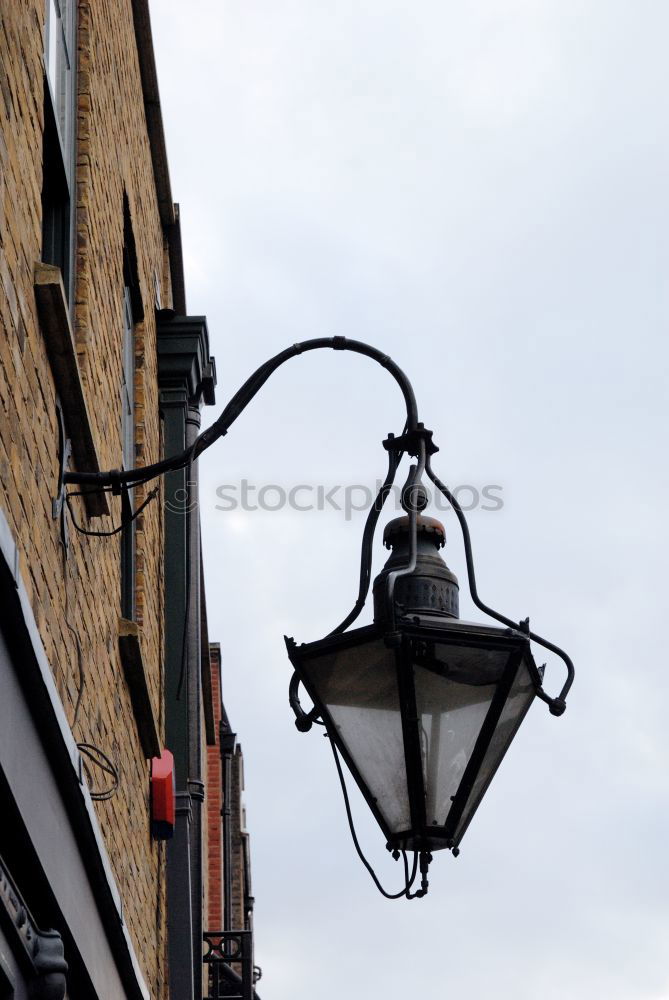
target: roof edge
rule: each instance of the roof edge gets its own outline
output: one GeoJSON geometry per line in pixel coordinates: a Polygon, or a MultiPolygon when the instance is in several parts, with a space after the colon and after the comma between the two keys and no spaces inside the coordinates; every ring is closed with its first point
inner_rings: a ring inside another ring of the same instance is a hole
{"type": "Polygon", "coordinates": [[[165,227],[173,225],[176,221],[170,181],[165,138],[159,92],[158,81],[152,35],[148,0],[132,0],[132,11],[149,141],[161,222],[165,227]]]}
{"type": "Polygon", "coordinates": [[[131,0],[135,36],[143,95],[146,122],[160,218],[168,245],[173,310],[182,315],[186,314],[185,284],[179,210],[179,206],[173,202],[161,106],[148,0],[131,0]]]}

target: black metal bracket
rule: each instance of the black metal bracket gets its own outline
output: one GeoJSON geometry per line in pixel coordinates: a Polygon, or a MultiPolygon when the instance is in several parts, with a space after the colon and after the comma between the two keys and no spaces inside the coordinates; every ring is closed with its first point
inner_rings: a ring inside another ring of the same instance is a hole
{"type": "MultiPolygon", "coordinates": [[[[298,693],[300,681],[298,674],[294,671],[289,684],[289,700],[290,706],[295,715],[295,725],[299,732],[306,732],[310,731],[314,723],[318,721],[319,717],[318,710],[314,707],[308,713],[303,709],[300,702],[298,693]]],[[[286,639],[286,642],[294,642],[295,641],[286,639]]]]}
{"type": "Polygon", "coordinates": [[[122,479],[122,469],[113,469],[109,471],[109,477],[112,495],[118,496],[122,494],[125,485],[122,479]]]}
{"type": "Polygon", "coordinates": [[[440,450],[433,440],[433,432],[425,428],[420,421],[415,428],[404,431],[398,438],[391,434],[383,442],[384,448],[389,451],[404,452],[413,457],[418,457],[420,453],[420,444],[424,441],[426,455],[430,456],[440,450]]]}

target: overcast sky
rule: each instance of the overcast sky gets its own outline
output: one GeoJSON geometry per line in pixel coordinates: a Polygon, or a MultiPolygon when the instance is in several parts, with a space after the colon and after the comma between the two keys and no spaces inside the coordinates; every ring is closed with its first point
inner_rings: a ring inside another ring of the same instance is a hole
{"type": "MultiPolygon", "coordinates": [[[[340,621],[355,599],[363,513],[223,510],[217,488],[241,502],[241,480],[257,487],[372,485],[386,463],[380,440],[403,427],[402,398],[389,375],[362,357],[322,352],[294,360],[275,375],[225,439],[200,462],[210,636],[223,644],[225,702],[244,749],[256,908],[256,951],[262,1000],[447,997],[521,1000],[669,1000],[669,921],[667,697],[667,344],[669,253],[669,117],[667,113],[669,6],[662,0],[415,0],[410,4],[389,0],[152,0],[152,16],[174,197],[181,204],[189,312],[206,314],[218,370],[217,411],[254,367],[298,339],[337,334],[369,341],[393,356],[413,380],[423,421],[436,432],[438,474],[453,486],[496,486],[504,506],[469,514],[482,598],[568,649],[578,671],[567,713],[557,720],[536,702],[462,843],[462,856],[436,855],[426,900],[388,902],[379,896],[354,853],[330,751],[319,733],[297,734],[286,699],[290,671],[281,636],[319,639],[340,621]]],[[[354,796],[359,835],[385,884],[398,889],[401,878],[366,807],[354,796]]],[[[456,521],[446,512],[447,562],[465,584],[465,571],[456,521]]],[[[545,686],[556,694],[564,679],[558,663],[549,663],[545,686]]],[[[384,563],[379,537],[374,572],[384,563]]],[[[265,491],[266,507],[281,494],[265,491]]]]}

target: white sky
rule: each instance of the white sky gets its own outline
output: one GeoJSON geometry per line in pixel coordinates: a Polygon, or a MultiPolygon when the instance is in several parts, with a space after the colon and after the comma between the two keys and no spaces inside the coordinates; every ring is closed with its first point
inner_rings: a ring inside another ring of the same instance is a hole
{"type": "MultiPolygon", "coordinates": [[[[388,375],[363,358],[326,352],[297,359],[276,374],[227,437],[200,463],[210,634],[223,644],[225,702],[244,747],[256,901],[256,961],[263,967],[262,1000],[444,996],[514,1000],[665,1000],[669,999],[667,819],[666,651],[666,413],[669,246],[669,118],[667,114],[669,7],[663,0],[475,0],[471,3],[292,0],[152,0],[152,15],[174,196],[182,208],[189,312],[206,314],[218,367],[219,407],[264,358],[298,340],[335,333],[369,341],[390,353],[412,378],[423,418],[442,447],[434,466],[450,484],[501,485],[504,508],[470,514],[482,598],[569,649],[578,673],[567,714],[558,721],[536,703],[465,837],[460,858],[436,855],[427,900],[391,902],[380,898],[354,853],[330,753],[319,733],[297,734],[286,699],[290,669],[281,638],[319,639],[345,615],[356,596],[362,514],[221,511],[215,490],[223,484],[372,484],[386,467],[380,439],[403,425],[402,399],[388,375]]],[[[384,882],[397,888],[401,875],[383,847],[383,836],[356,798],[359,833],[384,882]]],[[[447,514],[447,560],[464,585],[465,573],[456,522],[447,514]]],[[[545,684],[557,693],[562,671],[550,663],[545,684]]]]}

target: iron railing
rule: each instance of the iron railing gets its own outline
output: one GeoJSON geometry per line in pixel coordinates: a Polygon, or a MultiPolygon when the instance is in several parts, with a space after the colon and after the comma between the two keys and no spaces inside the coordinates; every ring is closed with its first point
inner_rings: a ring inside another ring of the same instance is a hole
{"type": "Polygon", "coordinates": [[[254,976],[252,932],[248,930],[241,931],[209,931],[204,934],[205,951],[203,961],[208,971],[207,981],[208,991],[206,1000],[254,1000],[254,976]]]}

